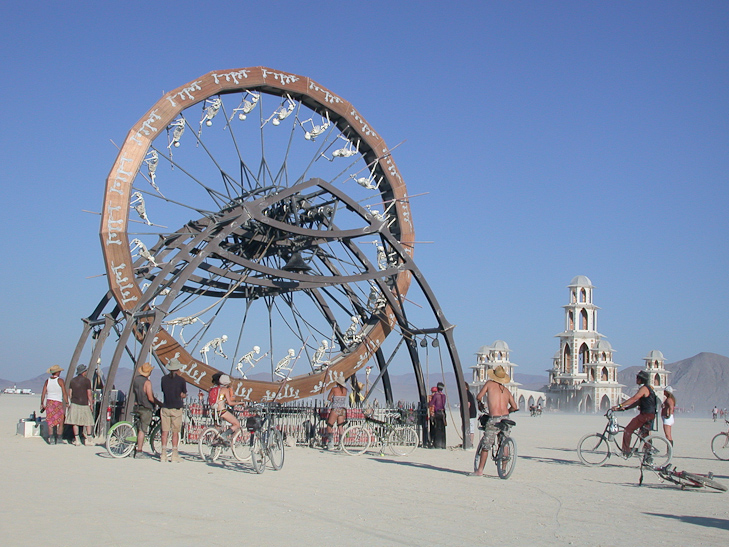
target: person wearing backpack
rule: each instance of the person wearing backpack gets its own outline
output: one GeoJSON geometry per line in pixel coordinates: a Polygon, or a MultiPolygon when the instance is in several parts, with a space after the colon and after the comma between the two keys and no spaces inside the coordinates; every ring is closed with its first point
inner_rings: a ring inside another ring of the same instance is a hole
{"type": "Polygon", "coordinates": [[[654,391],[649,384],[650,374],[645,370],[640,370],[636,377],[636,383],[641,385],[636,394],[623,403],[616,406],[612,407],[613,411],[617,410],[622,411],[638,406],[639,410],[638,416],[634,417],[625,428],[623,437],[622,448],[624,455],[629,454],[630,450],[631,439],[633,432],[647,424],[650,424],[656,417],[656,410],[658,406],[658,398],[654,391]]]}

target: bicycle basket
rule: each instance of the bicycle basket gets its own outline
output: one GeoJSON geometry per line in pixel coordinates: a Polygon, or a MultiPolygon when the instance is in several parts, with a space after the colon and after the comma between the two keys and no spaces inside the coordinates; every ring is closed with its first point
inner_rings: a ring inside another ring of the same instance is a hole
{"type": "Polygon", "coordinates": [[[262,424],[262,418],[258,416],[251,416],[246,419],[246,429],[250,432],[260,431],[262,424]]]}
{"type": "Polygon", "coordinates": [[[610,419],[609,422],[608,426],[607,431],[609,434],[614,435],[618,433],[619,431],[619,425],[616,419],[610,419]]]}

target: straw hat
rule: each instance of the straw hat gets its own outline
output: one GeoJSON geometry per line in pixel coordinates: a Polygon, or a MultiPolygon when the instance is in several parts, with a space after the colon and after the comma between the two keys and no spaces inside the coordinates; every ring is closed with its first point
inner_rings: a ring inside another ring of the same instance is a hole
{"type": "Polygon", "coordinates": [[[342,387],[347,388],[346,383],[343,377],[337,377],[334,382],[342,387]]]}
{"type": "Polygon", "coordinates": [[[226,386],[230,385],[232,381],[229,375],[225,374],[222,374],[219,379],[218,382],[221,386],[226,386]]]}
{"type": "Polygon", "coordinates": [[[153,367],[149,362],[145,362],[145,363],[138,367],[137,372],[141,375],[147,377],[149,377],[152,371],[153,371],[153,367]]]}
{"type": "Polygon", "coordinates": [[[510,376],[507,374],[503,366],[499,364],[496,368],[487,370],[487,375],[489,379],[501,384],[508,384],[511,380],[510,376]]]}
{"type": "Polygon", "coordinates": [[[65,370],[58,365],[52,365],[47,371],[47,373],[52,374],[54,374],[62,371],[65,370]]]}
{"type": "Polygon", "coordinates": [[[174,358],[170,359],[167,365],[167,369],[170,371],[176,371],[181,369],[182,365],[179,360],[175,357],[172,357],[174,358]]]}

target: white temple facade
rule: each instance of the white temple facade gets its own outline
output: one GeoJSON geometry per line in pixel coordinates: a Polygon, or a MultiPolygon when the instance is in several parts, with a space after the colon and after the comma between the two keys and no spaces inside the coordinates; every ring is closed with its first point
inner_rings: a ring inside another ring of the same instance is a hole
{"type": "Polygon", "coordinates": [[[510,361],[510,349],[507,343],[501,340],[497,340],[490,346],[482,346],[476,353],[476,364],[470,367],[472,371],[472,381],[469,385],[474,394],[478,393],[488,379],[487,371],[501,365],[512,380],[507,385],[520,409],[525,410],[530,406],[540,404],[543,408],[546,402],[545,393],[520,389],[521,384],[515,381],[514,368],[519,366],[510,361]]]}
{"type": "Polygon", "coordinates": [[[613,360],[613,348],[597,330],[597,313],[599,309],[593,302],[593,293],[594,287],[587,276],[578,275],[568,284],[569,294],[569,302],[565,307],[565,324],[564,331],[557,335],[559,339],[559,349],[553,358],[553,365],[549,371],[549,383],[547,391],[547,407],[556,410],[587,412],[602,412],[622,401],[622,385],[617,382],[617,365],[613,360]]]}
{"type": "Polygon", "coordinates": [[[671,372],[664,368],[665,359],[661,351],[657,350],[653,350],[644,358],[645,364],[645,369],[650,375],[650,382],[651,386],[659,397],[663,400],[665,400],[664,391],[668,384],[668,376],[671,372]]]}

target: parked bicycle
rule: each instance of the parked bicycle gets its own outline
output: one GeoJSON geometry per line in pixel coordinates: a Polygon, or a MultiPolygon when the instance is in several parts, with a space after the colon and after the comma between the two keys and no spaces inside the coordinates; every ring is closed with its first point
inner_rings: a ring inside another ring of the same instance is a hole
{"type": "MultiPolygon", "coordinates": [[[[712,438],[711,445],[712,451],[716,458],[724,461],[729,460],[729,429],[728,431],[719,433],[712,438]]],[[[726,424],[729,425],[729,419],[725,419],[726,424]]]]}
{"type": "MultiPolygon", "coordinates": [[[[138,412],[132,412],[132,421],[120,421],[114,424],[107,432],[105,445],[108,453],[115,458],[123,458],[128,456],[135,451],[137,442],[137,437],[140,425],[140,418],[138,412]]],[[[159,408],[154,414],[150,423],[149,432],[147,439],[154,454],[159,457],[161,444],[161,425],[159,408]]]]}
{"type": "Polygon", "coordinates": [[[710,471],[707,475],[700,474],[696,474],[678,470],[676,467],[669,464],[659,467],[649,464],[642,464],[639,485],[642,485],[644,477],[643,469],[646,468],[656,473],[662,481],[670,482],[679,486],[683,489],[690,488],[701,488],[706,487],[721,491],[727,491],[727,486],[714,479],[714,475],[710,471]]]}
{"type": "Polygon", "coordinates": [[[259,474],[265,472],[266,460],[268,460],[274,470],[280,470],[284,463],[284,438],[280,430],[276,429],[274,415],[270,406],[257,403],[254,407],[256,414],[246,419],[246,428],[250,435],[249,445],[250,449],[251,462],[254,469],[259,474]]]}
{"type": "Polygon", "coordinates": [[[251,434],[242,428],[235,432],[226,434],[229,425],[226,421],[221,421],[218,411],[214,409],[213,416],[215,425],[206,428],[200,435],[198,442],[198,448],[200,456],[205,462],[216,462],[225,449],[230,449],[236,460],[243,462],[251,458],[250,442],[251,434]]]}
{"type": "MultiPolygon", "coordinates": [[[[328,409],[316,408],[313,411],[313,416],[311,420],[308,419],[303,422],[305,440],[310,448],[320,448],[327,449],[332,448],[336,450],[341,449],[339,431],[339,427],[336,423],[332,431],[331,440],[327,433],[327,425],[328,409]]],[[[349,423],[346,419],[341,426],[343,430],[348,427],[349,423]]]]}
{"type": "MultiPolygon", "coordinates": [[[[491,448],[491,456],[496,465],[498,476],[502,479],[508,479],[514,471],[517,458],[517,449],[515,440],[510,435],[510,431],[516,424],[513,420],[507,419],[503,419],[495,424],[499,430],[495,441],[491,448]]],[[[474,460],[474,472],[478,472],[479,463],[481,454],[484,448],[485,429],[489,418],[489,414],[482,414],[479,418],[479,430],[484,431],[484,435],[476,448],[476,452],[474,460]]]]}
{"type": "Polygon", "coordinates": [[[648,424],[633,432],[629,453],[623,455],[622,448],[622,442],[624,427],[620,425],[613,411],[609,409],[606,413],[607,423],[603,432],[586,435],[579,440],[577,448],[578,456],[582,463],[589,466],[603,466],[611,456],[613,452],[627,459],[633,456],[640,456],[642,465],[660,468],[666,466],[671,462],[672,454],[672,446],[666,438],[651,431],[648,424]]]}
{"type": "Polygon", "coordinates": [[[372,446],[376,446],[379,450],[380,455],[384,455],[384,448],[388,447],[394,455],[403,456],[411,454],[417,447],[419,443],[419,438],[415,428],[406,424],[402,412],[393,413],[390,420],[380,420],[373,417],[372,409],[364,411],[364,423],[360,423],[349,426],[343,431],[339,445],[344,452],[351,455],[360,455],[367,451],[372,446]]]}

